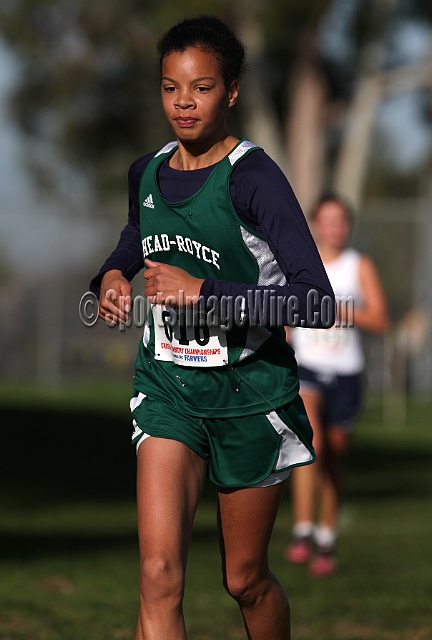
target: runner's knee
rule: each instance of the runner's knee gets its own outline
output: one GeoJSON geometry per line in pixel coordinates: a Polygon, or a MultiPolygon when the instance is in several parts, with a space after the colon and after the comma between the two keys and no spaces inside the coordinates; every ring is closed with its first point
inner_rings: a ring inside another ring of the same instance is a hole
{"type": "Polygon", "coordinates": [[[227,570],[224,579],[224,586],[231,597],[244,606],[253,606],[268,589],[267,581],[267,576],[263,576],[261,572],[254,571],[246,568],[246,570],[227,570]]]}
{"type": "Polygon", "coordinates": [[[141,595],[144,600],[154,600],[168,599],[181,602],[183,595],[183,582],[184,584],[182,569],[173,561],[161,555],[153,555],[142,557],[140,565],[140,589],[141,595]]]}

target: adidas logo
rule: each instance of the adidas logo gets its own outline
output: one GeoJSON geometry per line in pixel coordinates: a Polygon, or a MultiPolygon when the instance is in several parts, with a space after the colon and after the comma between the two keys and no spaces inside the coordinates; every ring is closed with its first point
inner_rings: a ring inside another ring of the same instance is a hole
{"type": "Polygon", "coordinates": [[[143,205],[143,206],[154,209],[154,205],[153,201],[152,194],[148,194],[150,195],[144,200],[143,205]]]}

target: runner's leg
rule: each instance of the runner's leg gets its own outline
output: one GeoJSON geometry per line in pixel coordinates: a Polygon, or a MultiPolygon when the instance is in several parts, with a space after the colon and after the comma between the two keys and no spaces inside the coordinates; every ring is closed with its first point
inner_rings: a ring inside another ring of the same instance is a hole
{"type": "Polygon", "coordinates": [[[319,504],[320,508],[319,521],[314,533],[315,551],[309,566],[310,572],[316,576],[324,576],[332,574],[336,568],[337,564],[335,557],[335,548],[337,532],[339,501],[343,457],[348,444],[349,434],[336,426],[325,429],[325,450],[322,471],[320,478],[320,487],[319,504]]]}
{"type": "Polygon", "coordinates": [[[150,437],[141,443],[138,452],[137,485],[138,525],[140,553],[140,608],[135,640],[184,640],[186,636],[182,608],[185,570],[193,520],[198,502],[202,492],[206,473],[206,462],[183,443],[173,440],[150,437]]]}
{"type": "Polygon", "coordinates": [[[350,433],[343,430],[334,425],[326,429],[325,457],[324,459],[325,465],[320,488],[320,513],[319,524],[336,530],[337,526],[337,521],[339,498],[341,485],[343,462],[348,445],[350,433]]]}
{"type": "Polygon", "coordinates": [[[303,400],[308,417],[314,432],[313,445],[317,455],[317,463],[292,469],[291,478],[294,519],[295,523],[304,522],[311,522],[314,518],[319,468],[321,464],[321,460],[323,453],[323,428],[320,414],[322,402],[322,394],[318,391],[301,392],[301,396],[303,400]]]}
{"type": "Polygon", "coordinates": [[[247,488],[235,490],[219,490],[219,528],[225,588],[238,603],[244,619],[247,635],[250,640],[290,640],[290,616],[288,600],[279,582],[269,569],[267,550],[280,501],[284,490],[285,482],[264,488],[247,488]]]}

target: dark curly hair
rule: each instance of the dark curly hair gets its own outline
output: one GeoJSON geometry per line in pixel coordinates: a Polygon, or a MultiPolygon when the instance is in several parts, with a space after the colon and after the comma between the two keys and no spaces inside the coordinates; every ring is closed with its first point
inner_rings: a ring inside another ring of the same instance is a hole
{"type": "Polygon", "coordinates": [[[242,44],[231,30],[220,18],[210,15],[203,15],[184,20],[175,25],[160,38],[157,46],[159,57],[159,64],[160,68],[165,57],[173,52],[182,52],[191,47],[198,47],[205,51],[212,53],[217,59],[227,90],[233,81],[239,79],[245,68],[245,50],[242,44]]]}

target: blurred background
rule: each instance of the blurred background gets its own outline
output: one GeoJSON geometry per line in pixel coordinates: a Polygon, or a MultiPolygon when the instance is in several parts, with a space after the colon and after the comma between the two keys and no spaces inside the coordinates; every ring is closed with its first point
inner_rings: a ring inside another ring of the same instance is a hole
{"type": "MultiPolygon", "coordinates": [[[[138,156],[158,148],[172,136],[160,108],[155,45],[162,32],[181,17],[200,11],[213,12],[229,20],[248,47],[249,71],[243,83],[240,103],[231,116],[230,129],[236,135],[249,137],[267,151],[287,173],[306,215],[321,192],[332,188],[350,200],[359,212],[353,243],[373,256],[383,278],[395,328],[384,346],[379,339],[371,345],[370,375],[374,392],[426,394],[432,389],[431,311],[432,307],[432,183],[432,7],[429,0],[289,0],[188,3],[56,1],[6,0],[0,10],[0,310],[1,324],[0,377],[55,386],[83,376],[122,374],[130,377],[138,336],[135,330],[127,336],[99,327],[84,331],[77,312],[77,301],[115,243],[127,216],[126,176],[129,165],[138,156]]],[[[134,293],[142,292],[139,278],[134,293]]]]}
{"type": "MultiPolygon", "coordinates": [[[[54,386],[76,376],[123,374],[130,377],[137,339],[136,330],[126,336],[99,326],[93,331],[84,330],[77,315],[77,299],[87,288],[88,281],[115,245],[127,215],[126,175],[129,165],[138,156],[158,148],[171,137],[160,108],[155,45],[162,32],[181,17],[201,11],[215,12],[230,21],[247,46],[250,64],[237,111],[231,114],[230,129],[234,134],[251,138],[279,163],[288,176],[306,215],[322,190],[333,189],[352,201],[358,213],[354,244],[374,257],[382,276],[391,309],[394,331],[385,341],[372,342],[369,376],[371,388],[396,393],[428,393],[432,386],[431,312],[432,306],[432,258],[429,251],[432,241],[432,11],[429,0],[344,0],[322,1],[251,0],[192,2],[87,2],[13,0],[3,2],[0,14],[0,281],[1,345],[0,376],[54,386]]],[[[142,292],[139,279],[134,293],[142,292]]]]}
{"type": "MultiPolygon", "coordinates": [[[[241,86],[241,100],[230,115],[229,132],[260,144],[286,172],[306,215],[323,190],[334,189],[354,204],[357,213],[353,245],[374,258],[383,281],[393,323],[387,336],[365,336],[369,403],[352,455],[345,518],[347,536],[364,535],[356,550],[371,549],[367,534],[379,530],[384,497],[389,510],[385,531],[355,585],[350,582],[360,561],[330,580],[327,596],[339,600],[348,588],[363,603],[344,602],[352,616],[344,627],[318,587],[297,576],[304,609],[296,628],[296,638],[328,639],[432,638],[431,618],[414,608],[431,596],[432,548],[424,543],[432,521],[430,508],[432,443],[430,432],[432,367],[432,0],[185,0],[181,3],[168,0],[1,0],[0,21],[0,477],[6,489],[0,501],[0,558],[11,563],[0,593],[11,604],[0,624],[0,638],[132,638],[136,582],[119,594],[117,584],[127,582],[125,558],[131,558],[132,582],[136,579],[133,493],[134,457],[129,448],[127,405],[140,330],[82,326],[77,305],[91,278],[114,247],[127,217],[127,169],[136,157],[157,149],[173,137],[160,110],[156,41],[176,20],[207,11],[227,20],[247,46],[249,70],[241,86]],[[366,602],[367,578],[374,569],[390,579],[384,591],[397,583],[407,587],[389,603],[384,597],[381,608],[366,602]],[[398,547],[417,553],[417,589],[392,574],[398,547]],[[91,561],[104,567],[99,586],[84,581],[65,561],[72,547],[83,567],[91,561]],[[400,533],[391,564],[380,566],[380,549],[388,549],[387,533],[400,533]],[[308,627],[307,606],[322,621],[323,611],[332,612],[325,626],[308,627]],[[71,597],[86,626],[73,628],[71,597]],[[95,612],[105,610],[105,627],[95,612]],[[118,557],[107,551],[116,546],[118,557]]],[[[194,595],[188,605],[193,621],[191,638],[243,638],[237,615],[222,595],[207,597],[197,569],[194,595]]],[[[209,488],[197,535],[204,553],[190,562],[209,563],[206,541],[216,544],[209,488]]],[[[289,503],[280,523],[280,546],[289,529],[289,503]]],[[[141,276],[136,276],[134,294],[141,293],[141,276]]],[[[285,568],[287,581],[292,581],[293,568],[285,568]]],[[[346,547],[345,563],[356,551],[346,547]]]]}

